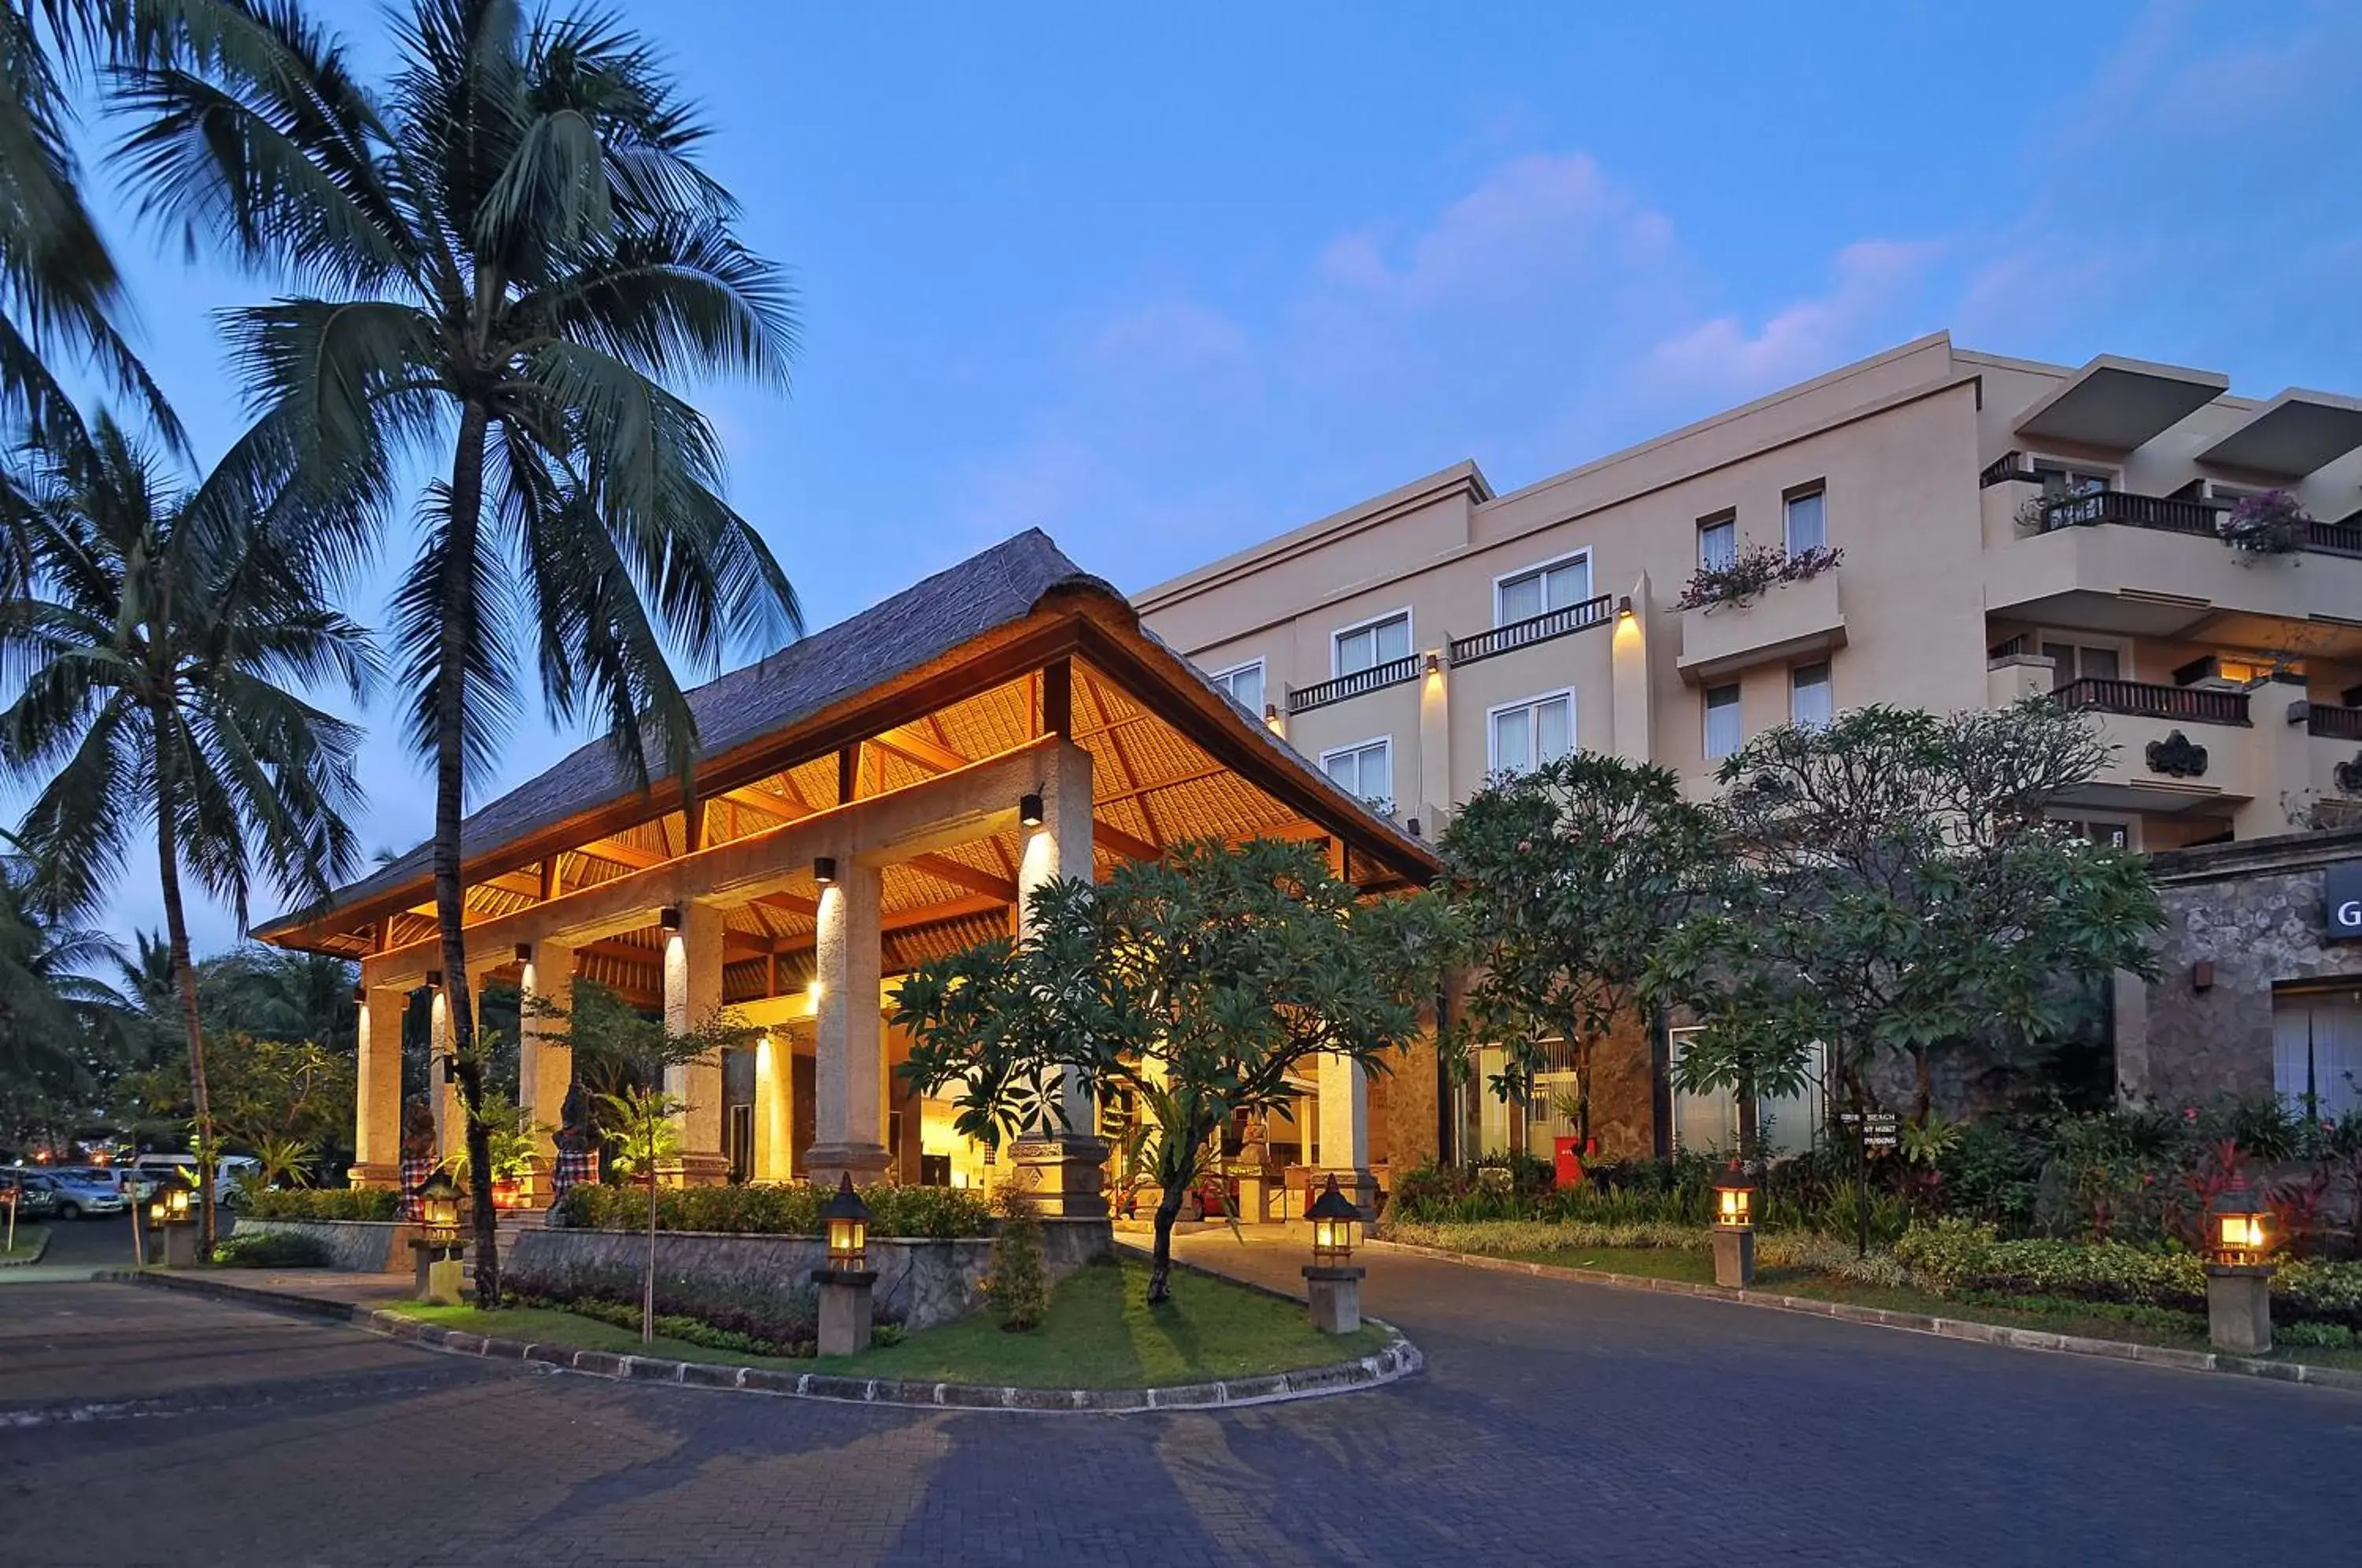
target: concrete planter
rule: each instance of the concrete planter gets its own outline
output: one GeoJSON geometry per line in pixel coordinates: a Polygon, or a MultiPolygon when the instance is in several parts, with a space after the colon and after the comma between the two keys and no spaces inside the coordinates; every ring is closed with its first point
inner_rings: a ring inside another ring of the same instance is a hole
{"type": "MultiPolygon", "coordinates": [[[[955,1320],[982,1308],[993,1244],[989,1238],[901,1239],[872,1237],[867,1242],[868,1266],[877,1276],[872,1301],[876,1320],[916,1331],[955,1320]]],[[[800,1294],[811,1291],[811,1273],[826,1263],[826,1242],[816,1237],[660,1231],[656,1241],[659,1276],[733,1288],[800,1294]]],[[[646,1260],[647,1236],[640,1231],[547,1228],[517,1235],[505,1261],[505,1277],[529,1291],[565,1294],[572,1281],[640,1271],[646,1260]]],[[[1045,1262],[1053,1280],[1112,1253],[1111,1229],[1106,1220],[1043,1220],[1045,1262]]]]}
{"type": "Polygon", "coordinates": [[[332,1268],[366,1273],[407,1273],[413,1264],[409,1242],[422,1233],[418,1224],[403,1221],[303,1220],[250,1218],[240,1215],[228,1233],[238,1235],[294,1234],[315,1240],[326,1251],[332,1268]]]}

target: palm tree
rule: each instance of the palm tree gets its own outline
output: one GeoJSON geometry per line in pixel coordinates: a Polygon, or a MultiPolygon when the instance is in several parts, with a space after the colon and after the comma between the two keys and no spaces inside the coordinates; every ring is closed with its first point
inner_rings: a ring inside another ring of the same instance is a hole
{"type": "MultiPolygon", "coordinates": [[[[353,764],[361,732],[298,698],[290,687],[340,683],[359,700],[369,688],[375,657],[363,630],[319,602],[283,507],[253,498],[221,469],[190,492],[169,490],[154,459],[102,414],[86,447],[72,447],[21,481],[9,496],[31,550],[34,577],[25,598],[0,604],[0,669],[23,680],[21,694],[0,717],[0,765],[45,779],[17,835],[37,867],[44,904],[63,912],[93,908],[117,876],[140,828],[152,828],[201,1149],[211,1148],[214,1132],[182,883],[184,874],[230,907],[244,926],[257,850],[270,881],[292,900],[316,897],[356,864],[359,845],[341,815],[360,799],[353,764]]],[[[204,1241],[212,1241],[211,1183],[205,1183],[204,1241]]]]}
{"type": "MultiPolygon", "coordinates": [[[[380,89],[358,82],[341,46],[287,7],[242,0],[243,27],[224,27],[192,61],[130,75],[128,165],[152,212],[220,236],[253,265],[281,269],[304,292],[234,314],[228,323],[260,415],[256,460],[298,462],[319,491],[368,502],[351,535],[323,530],[323,547],[348,556],[398,510],[397,478],[404,458],[426,458],[438,474],[416,509],[424,535],[394,602],[393,633],[412,745],[434,765],[433,877],[445,974],[464,976],[463,805],[513,712],[521,666],[530,658],[553,720],[603,716],[624,773],[645,786],[659,764],[689,790],[697,734],[667,647],[712,666],[733,640],[771,648],[799,626],[793,591],[759,535],[721,499],[723,452],[708,422],[666,381],[723,371],[784,388],[795,338],[790,291],[733,232],[736,204],[694,160],[705,132],[643,40],[602,17],[527,17],[515,0],[412,0],[395,24],[396,67],[380,89]]],[[[470,997],[456,982],[447,992],[468,1128],[480,1301],[497,1305],[500,1277],[470,997]]]]}

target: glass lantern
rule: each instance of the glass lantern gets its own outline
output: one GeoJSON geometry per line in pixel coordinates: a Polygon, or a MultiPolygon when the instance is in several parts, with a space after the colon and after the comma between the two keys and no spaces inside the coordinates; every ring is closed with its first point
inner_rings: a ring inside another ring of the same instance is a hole
{"type": "Polygon", "coordinates": [[[2252,1265],[2263,1263],[2270,1248],[2268,1207],[2263,1198],[2249,1187],[2244,1177],[2235,1176],[2209,1205],[2209,1222],[2212,1261],[2226,1265],[2252,1265]]]}
{"type": "Polygon", "coordinates": [[[185,1187],[175,1187],[165,1194],[162,1204],[165,1222],[181,1223],[189,1220],[192,1203],[192,1190],[185,1187]]]}
{"type": "Polygon", "coordinates": [[[1715,1222],[1717,1227],[1732,1229],[1751,1228],[1754,1184],[1749,1180],[1740,1164],[1735,1160],[1712,1186],[1716,1196],[1715,1222]]]}
{"type": "Polygon", "coordinates": [[[454,1246],[458,1241],[460,1189],[447,1171],[438,1168],[422,1184],[418,1193],[422,1218],[428,1242],[438,1246],[454,1246]]]}
{"type": "Polygon", "coordinates": [[[1309,1207],[1306,1213],[1312,1225],[1314,1263],[1316,1267],[1342,1267],[1348,1264],[1358,1236],[1361,1214],[1354,1203],[1342,1193],[1333,1174],[1329,1177],[1323,1193],[1309,1207]]]}
{"type": "Polygon", "coordinates": [[[850,1173],[842,1173],[839,1189],[822,1209],[828,1243],[828,1267],[833,1270],[855,1272],[866,1269],[866,1232],[870,1211],[852,1184],[850,1173]]]}

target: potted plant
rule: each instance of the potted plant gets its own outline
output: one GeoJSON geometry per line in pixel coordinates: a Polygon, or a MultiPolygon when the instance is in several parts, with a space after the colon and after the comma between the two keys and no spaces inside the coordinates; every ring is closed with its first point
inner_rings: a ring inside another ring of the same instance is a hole
{"type": "MultiPolygon", "coordinates": [[[[487,1130],[494,1207],[505,1209],[524,1207],[523,1181],[531,1172],[536,1134],[546,1130],[529,1122],[522,1107],[497,1089],[485,1092],[481,1112],[487,1130]]],[[[464,1145],[455,1164],[455,1176],[464,1184],[470,1169],[464,1145]]]]}
{"type": "Polygon", "coordinates": [[[1711,611],[1727,606],[1741,608],[1774,586],[1812,580],[1840,564],[1843,550],[1824,545],[1791,553],[1772,546],[1759,544],[1739,548],[1727,562],[1703,564],[1697,568],[1675,602],[1675,609],[1711,611]]]}
{"type": "Polygon", "coordinates": [[[2289,555],[2303,549],[2312,521],[2297,499],[2283,490],[2274,489],[2241,498],[2231,509],[2217,515],[2216,531],[2223,542],[2230,547],[2255,555],[2289,555]]]}

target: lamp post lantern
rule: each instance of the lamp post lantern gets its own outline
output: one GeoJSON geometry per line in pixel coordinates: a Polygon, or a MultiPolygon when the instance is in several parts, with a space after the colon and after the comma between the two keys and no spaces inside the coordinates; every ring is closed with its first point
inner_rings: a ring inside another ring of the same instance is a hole
{"type": "Polygon", "coordinates": [[[1716,1284],[1727,1288],[1744,1288],[1753,1284],[1755,1265],[1755,1239],[1752,1217],[1752,1200],[1755,1190],[1740,1162],[1734,1160],[1712,1185],[1716,1197],[1712,1242],[1716,1284]]]}
{"type": "Polygon", "coordinates": [[[465,1246],[460,1238],[459,1215],[461,1192],[447,1170],[437,1167],[417,1189],[424,1235],[412,1241],[414,1262],[414,1298],[432,1304],[457,1305],[460,1302],[465,1246]]]}
{"type": "Polygon", "coordinates": [[[1342,1193],[1333,1174],[1320,1195],[1306,1210],[1313,1230],[1313,1263],[1303,1269],[1311,1317],[1316,1329],[1327,1334],[1352,1333],[1360,1328],[1359,1286],[1367,1270],[1352,1264],[1352,1250],[1358,1240],[1362,1216],[1354,1202],[1342,1193]]]}
{"type": "Polygon", "coordinates": [[[821,1209],[828,1250],[826,1264],[811,1272],[820,1297],[816,1352],[822,1356],[850,1355],[870,1344],[873,1321],[873,1289],[877,1275],[866,1265],[866,1230],[870,1209],[853,1186],[850,1173],[843,1173],[839,1188],[821,1209]]]}
{"type": "Polygon", "coordinates": [[[192,1190],[184,1186],[174,1186],[168,1189],[160,1188],[150,1205],[150,1216],[162,1239],[162,1262],[166,1267],[182,1268],[195,1266],[197,1260],[197,1233],[191,1205],[192,1190]]]}
{"type": "Polygon", "coordinates": [[[2208,1206],[2206,1274],[2210,1341],[2216,1349],[2241,1354],[2259,1354],[2270,1351],[2273,1342],[2268,1285],[2275,1267],[2268,1260],[2272,1243],[2268,1206],[2243,1177],[2235,1174],[2208,1206]]]}

